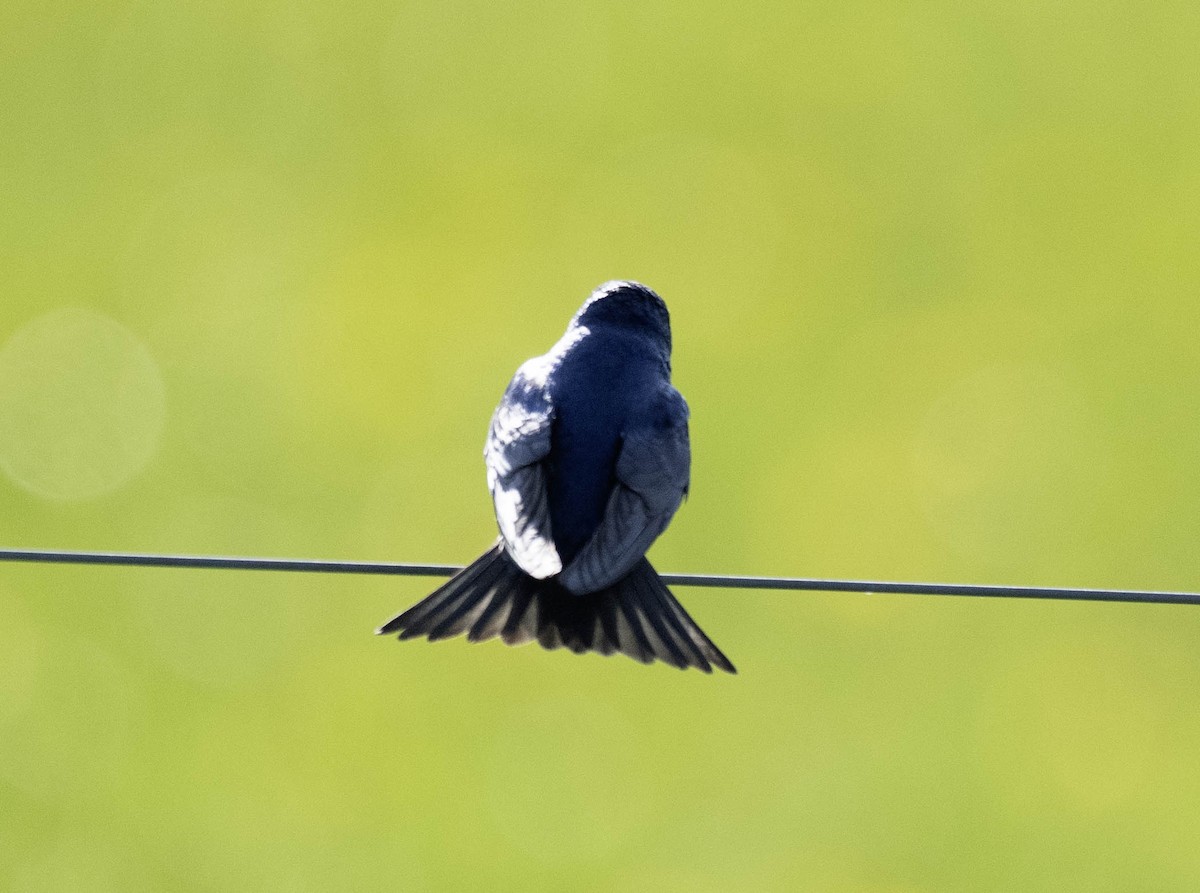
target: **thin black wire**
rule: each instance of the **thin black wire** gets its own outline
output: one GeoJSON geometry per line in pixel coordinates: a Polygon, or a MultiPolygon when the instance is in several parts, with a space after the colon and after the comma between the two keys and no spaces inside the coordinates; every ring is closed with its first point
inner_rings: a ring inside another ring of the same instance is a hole
{"type": "MultiPolygon", "coordinates": [[[[724,588],[961,596],[1200,605],[1200,593],[1188,592],[901,582],[688,574],[662,574],[662,579],[669,585],[688,587],[719,587],[724,588]]],[[[296,572],[449,577],[463,568],[456,565],[444,565],[326,560],[148,554],[17,549],[0,549],[0,561],[43,563],[278,571],[296,572]]]]}

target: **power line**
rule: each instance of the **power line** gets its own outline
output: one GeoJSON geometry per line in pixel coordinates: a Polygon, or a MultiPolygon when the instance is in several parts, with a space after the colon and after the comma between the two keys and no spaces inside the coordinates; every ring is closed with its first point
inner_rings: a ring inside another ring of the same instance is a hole
{"type": "MultiPolygon", "coordinates": [[[[716,587],[723,588],[959,596],[1200,605],[1200,593],[1186,592],[903,582],[690,574],[661,574],[667,585],[686,587],[716,587]]],[[[329,560],[177,555],[18,549],[0,549],[0,561],[67,564],[191,568],[383,575],[449,577],[463,568],[457,565],[445,565],[329,560]]]]}
{"type": "Polygon", "coordinates": [[[383,575],[432,576],[448,577],[460,570],[461,566],[326,560],[153,554],[135,553],[83,552],[48,550],[0,549],[0,561],[70,564],[221,569],[383,575]]]}

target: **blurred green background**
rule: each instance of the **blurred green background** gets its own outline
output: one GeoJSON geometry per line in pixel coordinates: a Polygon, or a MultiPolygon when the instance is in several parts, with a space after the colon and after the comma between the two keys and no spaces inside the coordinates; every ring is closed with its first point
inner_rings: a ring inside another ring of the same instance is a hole
{"type": "MultiPolygon", "coordinates": [[[[1198,589],[1200,320],[1200,8],[1194,2],[602,3],[5,0],[0,20],[0,541],[6,545],[465,563],[495,536],[480,456],[488,416],[516,365],[550,346],[595,283],[637,277],[661,291],[674,313],[676,381],[693,406],[694,493],[650,557],[665,571],[1198,589]]],[[[16,890],[818,890],[823,891],[1194,890],[1200,887],[1199,609],[690,589],[677,594],[742,671],[733,679],[528,648],[373,639],[373,627],[435,585],[423,580],[0,565],[0,888],[16,890]]]]}

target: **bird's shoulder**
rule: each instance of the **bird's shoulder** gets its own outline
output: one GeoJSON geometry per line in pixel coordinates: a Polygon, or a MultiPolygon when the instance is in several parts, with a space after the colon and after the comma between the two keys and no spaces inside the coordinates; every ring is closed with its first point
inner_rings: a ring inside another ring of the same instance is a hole
{"type": "Polygon", "coordinates": [[[691,458],[687,403],[678,391],[667,383],[658,389],[643,410],[630,419],[623,434],[622,446],[617,465],[617,478],[654,504],[656,509],[675,508],[689,487],[691,458]]]}
{"type": "Polygon", "coordinates": [[[554,410],[548,383],[553,362],[547,355],[532,358],[521,365],[513,376],[492,416],[484,453],[490,476],[496,478],[505,476],[514,469],[526,466],[543,458],[549,451],[554,410]]]}
{"type": "Polygon", "coordinates": [[[681,431],[686,435],[690,413],[687,402],[680,392],[667,380],[662,380],[650,389],[643,404],[642,410],[634,415],[631,419],[626,433],[642,432],[663,434],[681,431]]]}

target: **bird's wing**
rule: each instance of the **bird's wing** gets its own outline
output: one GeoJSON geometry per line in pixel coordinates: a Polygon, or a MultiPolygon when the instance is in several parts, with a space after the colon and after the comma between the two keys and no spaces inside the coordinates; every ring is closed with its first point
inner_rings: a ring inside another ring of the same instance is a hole
{"type": "Polygon", "coordinates": [[[508,551],[521,569],[535,578],[542,579],[558,573],[562,565],[552,538],[543,461],[550,452],[553,407],[545,389],[545,359],[540,357],[526,363],[517,371],[493,416],[484,452],[490,490],[501,535],[508,551]]]}
{"type": "Polygon", "coordinates": [[[688,490],[690,475],[690,453],[687,404],[676,390],[668,386],[658,396],[648,412],[634,420],[624,432],[616,466],[616,480],[599,527],[562,573],[560,580],[570,591],[579,594],[597,591],[624,577],[641,558],[652,543],[666,528],[688,490]]]}

